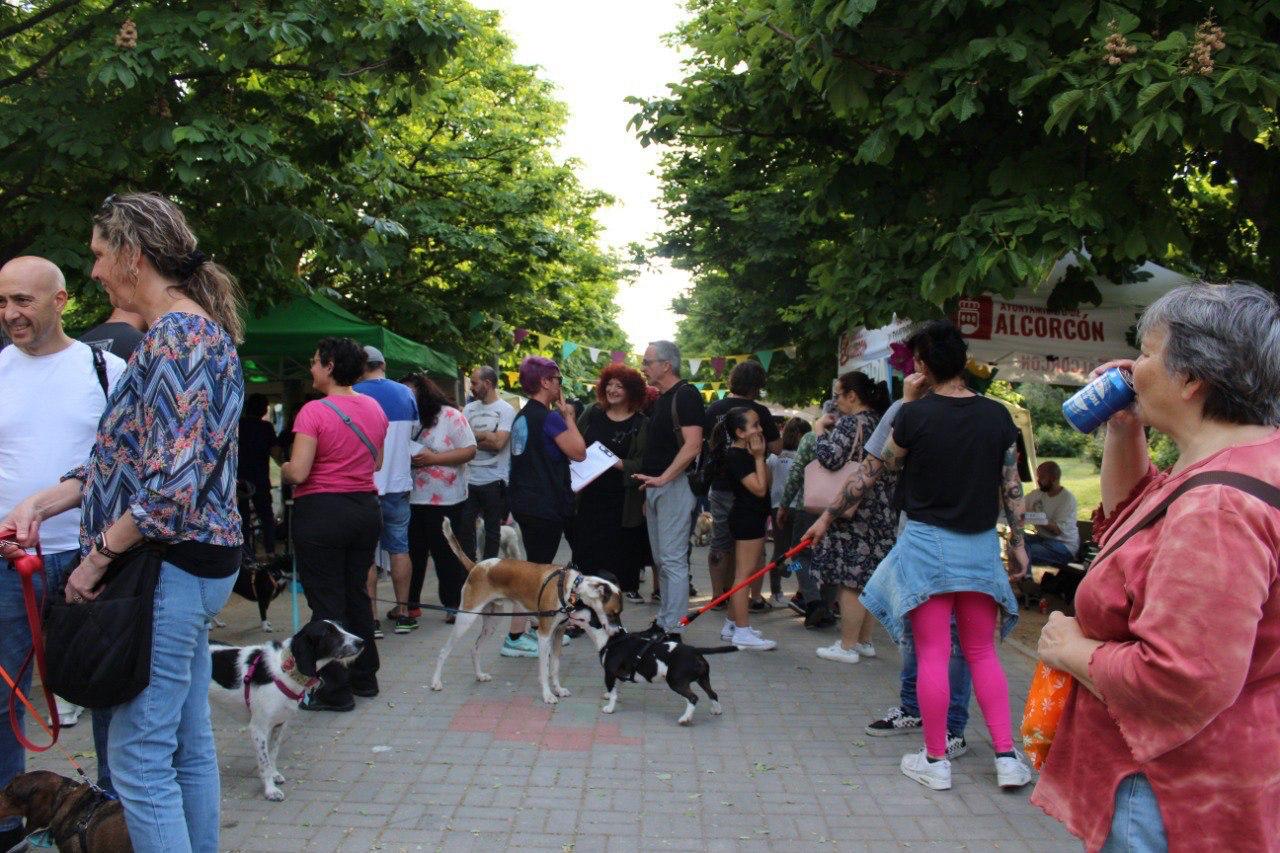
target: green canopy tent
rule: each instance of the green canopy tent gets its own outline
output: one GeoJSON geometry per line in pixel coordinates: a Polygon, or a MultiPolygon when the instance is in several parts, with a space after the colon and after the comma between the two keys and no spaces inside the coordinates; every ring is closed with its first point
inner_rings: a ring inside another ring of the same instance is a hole
{"type": "Polygon", "coordinates": [[[263,316],[247,318],[244,342],[239,349],[249,381],[276,381],[307,376],[309,359],[319,339],[328,336],[348,336],[363,344],[376,346],[387,359],[388,372],[394,377],[418,370],[452,381],[457,379],[458,367],[453,358],[358,317],[324,296],[308,294],[276,307],[263,316]]]}

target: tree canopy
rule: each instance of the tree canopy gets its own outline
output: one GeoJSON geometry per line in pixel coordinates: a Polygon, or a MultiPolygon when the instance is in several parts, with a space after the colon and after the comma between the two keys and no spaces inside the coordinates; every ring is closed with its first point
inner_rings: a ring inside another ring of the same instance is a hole
{"type": "Polygon", "coordinates": [[[1057,306],[1097,300],[1091,274],[1125,282],[1148,259],[1194,274],[1250,278],[1274,289],[1280,281],[1280,147],[1275,116],[1280,86],[1280,6],[1263,0],[1205,4],[1174,0],[1140,2],[961,0],[691,0],[692,19],[672,37],[690,55],[684,75],[665,96],[639,100],[635,125],[643,142],[670,145],[662,166],[668,227],[655,249],[694,274],[696,288],[677,308],[686,314],[681,340],[692,346],[733,350],[795,338],[801,354],[770,383],[785,398],[811,397],[830,368],[836,335],[854,325],[880,326],[892,316],[934,316],[959,294],[1007,293],[1040,282],[1064,251],[1084,249],[1088,258],[1048,298],[1057,306]]]}
{"type": "Polygon", "coordinates": [[[500,32],[498,17],[456,0],[194,0],[179,3],[55,0],[42,5],[0,4],[0,213],[7,223],[0,256],[40,253],[63,265],[93,311],[103,304],[87,279],[89,216],[106,195],[128,189],[153,189],[174,198],[190,216],[204,247],[240,277],[251,305],[264,306],[303,289],[320,289],[343,297],[345,306],[400,333],[455,353],[461,362],[492,357],[515,324],[611,343],[622,343],[612,299],[624,268],[599,246],[594,211],[611,200],[578,184],[571,163],[557,163],[551,151],[563,127],[566,111],[534,69],[514,63],[512,43],[500,32]]]}

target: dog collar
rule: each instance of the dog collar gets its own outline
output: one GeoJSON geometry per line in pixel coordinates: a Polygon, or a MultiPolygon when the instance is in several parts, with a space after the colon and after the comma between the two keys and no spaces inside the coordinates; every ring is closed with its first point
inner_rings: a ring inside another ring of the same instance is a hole
{"type": "MultiPolygon", "coordinates": [[[[287,697],[294,702],[302,699],[307,691],[319,683],[319,678],[310,678],[303,685],[302,690],[294,690],[278,677],[273,677],[274,685],[287,697]]],[[[246,708],[250,708],[251,682],[262,659],[262,654],[261,653],[251,658],[243,680],[244,700],[246,708]]],[[[292,666],[285,666],[293,662],[292,656],[288,655],[284,660],[282,667],[292,670],[292,666]]]]}

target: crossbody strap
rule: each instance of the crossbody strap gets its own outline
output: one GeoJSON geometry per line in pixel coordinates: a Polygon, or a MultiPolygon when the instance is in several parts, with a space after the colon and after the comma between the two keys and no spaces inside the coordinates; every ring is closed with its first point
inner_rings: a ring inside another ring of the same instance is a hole
{"type": "Polygon", "coordinates": [[[677,407],[678,388],[681,383],[677,383],[673,391],[671,403],[671,414],[675,440],[678,449],[683,448],[684,440],[681,423],[678,416],[677,407]]]}
{"type": "Polygon", "coordinates": [[[374,444],[357,424],[334,403],[328,399],[323,399],[319,401],[337,414],[345,425],[353,431],[370,452],[376,464],[377,456],[377,450],[374,444]]]}
{"type": "Polygon", "coordinates": [[[1245,492],[1280,510],[1280,488],[1259,479],[1242,473],[1226,471],[1206,471],[1189,477],[1116,541],[1109,544],[1103,552],[1091,562],[1096,565],[1117,550],[1134,535],[1157,521],[1165,514],[1172,503],[1190,490],[1206,485],[1223,485],[1245,492]]]}
{"type": "Polygon", "coordinates": [[[90,345],[91,353],[95,372],[99,384],[100,384],[104,398],[110,399],[109,386],[109,382],[106,363],[105,356],[101,350],[94,346],[90,345]]]}
{"type": "Polygon", "coordinates": [[[201,488],[195,503],[195,508],[200,510],[207,501],[209,494],[219,480],[227,459],[232,442],[228,436],[219,454],[217,462],[209,477],[201,488]]]}

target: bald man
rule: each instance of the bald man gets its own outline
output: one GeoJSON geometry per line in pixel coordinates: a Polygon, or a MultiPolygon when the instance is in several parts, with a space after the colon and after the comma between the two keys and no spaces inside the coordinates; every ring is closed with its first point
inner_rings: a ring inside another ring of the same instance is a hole
{"type": "Polygon", "coordinates": [[[1026,541],[1032,564],[1064,567],[1075,559],[1080,543],[1077,515],[1078,508],[1075,496],[1061,484],[1061,468],[1056,462],[1046,461],[1036,468],[1037,489],[1026,495],[1025,504],[1027,513],[1042,513],[1046,520],[1042,523],[1035,523],[1036,533],[1028,536],[1026,541]]]}
{"type": "MultiPolygon", "coordinates": [[[[107,403],[109,390],[125,369],[124,361],[109,353],[102,353],[65,335],[61,319],[68,299],[64,278],[57,266],[40,257],[19,257],[0,267],[0,325],[13,344],[0,351],[0,519],[6,519],[21,500],[56,483],[65,473],[85,462],[94,443],[97,426],[107,403]]],[[[12,547],[2,549],[5,559],[0,567],[0,663],[11,673],[18,671],[32,644],[18,576],[6,560],[18,555],[12,547]]],[[[57,589],[80,559],[78,508],[45,520],[39,529],[49,589],[57,589]]],[[[24,770],[24,752],[7,723],[0,726],[0,788],[24,770]]],[[[17,820],[0,821],[0,850],[7,850],[21,838],[17,820]]],[[[105,727],[94,714],[101,776],[107,781],[105,727]]],[[[10,692],[7,684],[0,684],[0,709],[8,706],[10,692]]],[[[30,669],[21,684],[24,693],[30,693],[30,669]]],[[[37,595],[43,595],[42,578],[36,577],[37,595]]]]}

